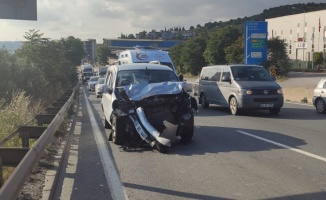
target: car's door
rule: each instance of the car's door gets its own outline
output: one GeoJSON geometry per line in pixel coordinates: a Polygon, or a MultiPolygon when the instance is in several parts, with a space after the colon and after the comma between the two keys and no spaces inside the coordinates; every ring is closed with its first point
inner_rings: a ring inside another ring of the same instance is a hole
{"type": "Polygon", "coordinates": [[[326,81],[325,79],[322,85],[322,87],[320,93],[321,97],[326,101],[326,81]]]}
{"type": "Polygon", "coordinates": [[[113,89],[114,91],[113,84],[113,72],[111,71],[110,70],[107,74],[105,82],[103,87],[102,100],[102,105],[105,118],[109,121],[112,111],[112,103],[114,99],[114,94],[113,89]]]}

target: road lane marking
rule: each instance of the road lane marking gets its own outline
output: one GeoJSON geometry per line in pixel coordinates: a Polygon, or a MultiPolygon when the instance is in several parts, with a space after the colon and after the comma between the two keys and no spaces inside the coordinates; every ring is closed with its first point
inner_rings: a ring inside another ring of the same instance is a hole
{"type": "Polygon", "coordinates": [[[106,138],[105,140],[99,128],[99,126],[95,118],[91,108],[90,103],[86,95],[84,88],[82,88],[83,90],[84,97],[86,104],[87,110],[90,120],[93,132],[102,163],[107,181],[111,194],[112,198],[115,199],[120,200],[127,199],[127,196],[124,190],[114,162],[114,160],[110,152],[106,143],[106,138]]]}
{"type": "Polygon", "coordinates": [[[285,148],[289,150],[294,151],[301,154],[317,159],[322,161],[326,162],[326,158],[320,156],[304,151],[303,151],[299,149],[288,146],[277,142],[275,142],[271,140],[254,135],[240,130],[237,130],[237,132],[238,132],[245,135],[261,140],[278,146],[285,148]]]}

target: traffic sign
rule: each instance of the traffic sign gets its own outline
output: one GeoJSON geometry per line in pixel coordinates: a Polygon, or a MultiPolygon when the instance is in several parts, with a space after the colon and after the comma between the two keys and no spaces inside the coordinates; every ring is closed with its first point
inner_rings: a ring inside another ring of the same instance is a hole
{"type": "Polygon", "coordinates": [[[244,56],[245,64],[261,64],[262,62],[267,60],[267,22],[261,21],[247,21],[249,22],[245,22],[245,38],[244,36],[245,43],[244,56]]]}

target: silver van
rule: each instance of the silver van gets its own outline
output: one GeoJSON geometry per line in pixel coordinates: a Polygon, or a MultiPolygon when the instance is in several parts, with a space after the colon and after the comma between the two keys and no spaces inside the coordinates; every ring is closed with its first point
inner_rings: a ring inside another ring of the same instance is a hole
{"type": "Polygon", "coordinates": [[[236,65],[220,65],[203,67],[200,75],[199,84],[199,102],[203,108],[207,108],[211,104],[216,104],[225,107],[229,107],[232,114],[237,115],[241,109],[268,110],[272,114],[278,114],[283,106],[284,99],[281,87],[275,82],[275,80],[264,67],[257,65],[238,64],[236,65]]]}

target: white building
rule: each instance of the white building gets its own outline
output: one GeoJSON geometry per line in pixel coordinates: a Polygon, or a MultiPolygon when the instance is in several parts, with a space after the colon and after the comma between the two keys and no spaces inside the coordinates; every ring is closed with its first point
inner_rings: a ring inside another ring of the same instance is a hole
{"type": "Polygon", "coordinates": [[[280,39],[284,39],[288,46],[288,54],[291,59],[295,60],[310,61],[312,60],[313,52],[324,52],[324,59],[326,56],[326,10],[320,10],[322,11],[306,12],[299,14],[285,16],[281,17],[266,19],[268,23],[268,39],[275,37],[279,37],[280,39]]]}

